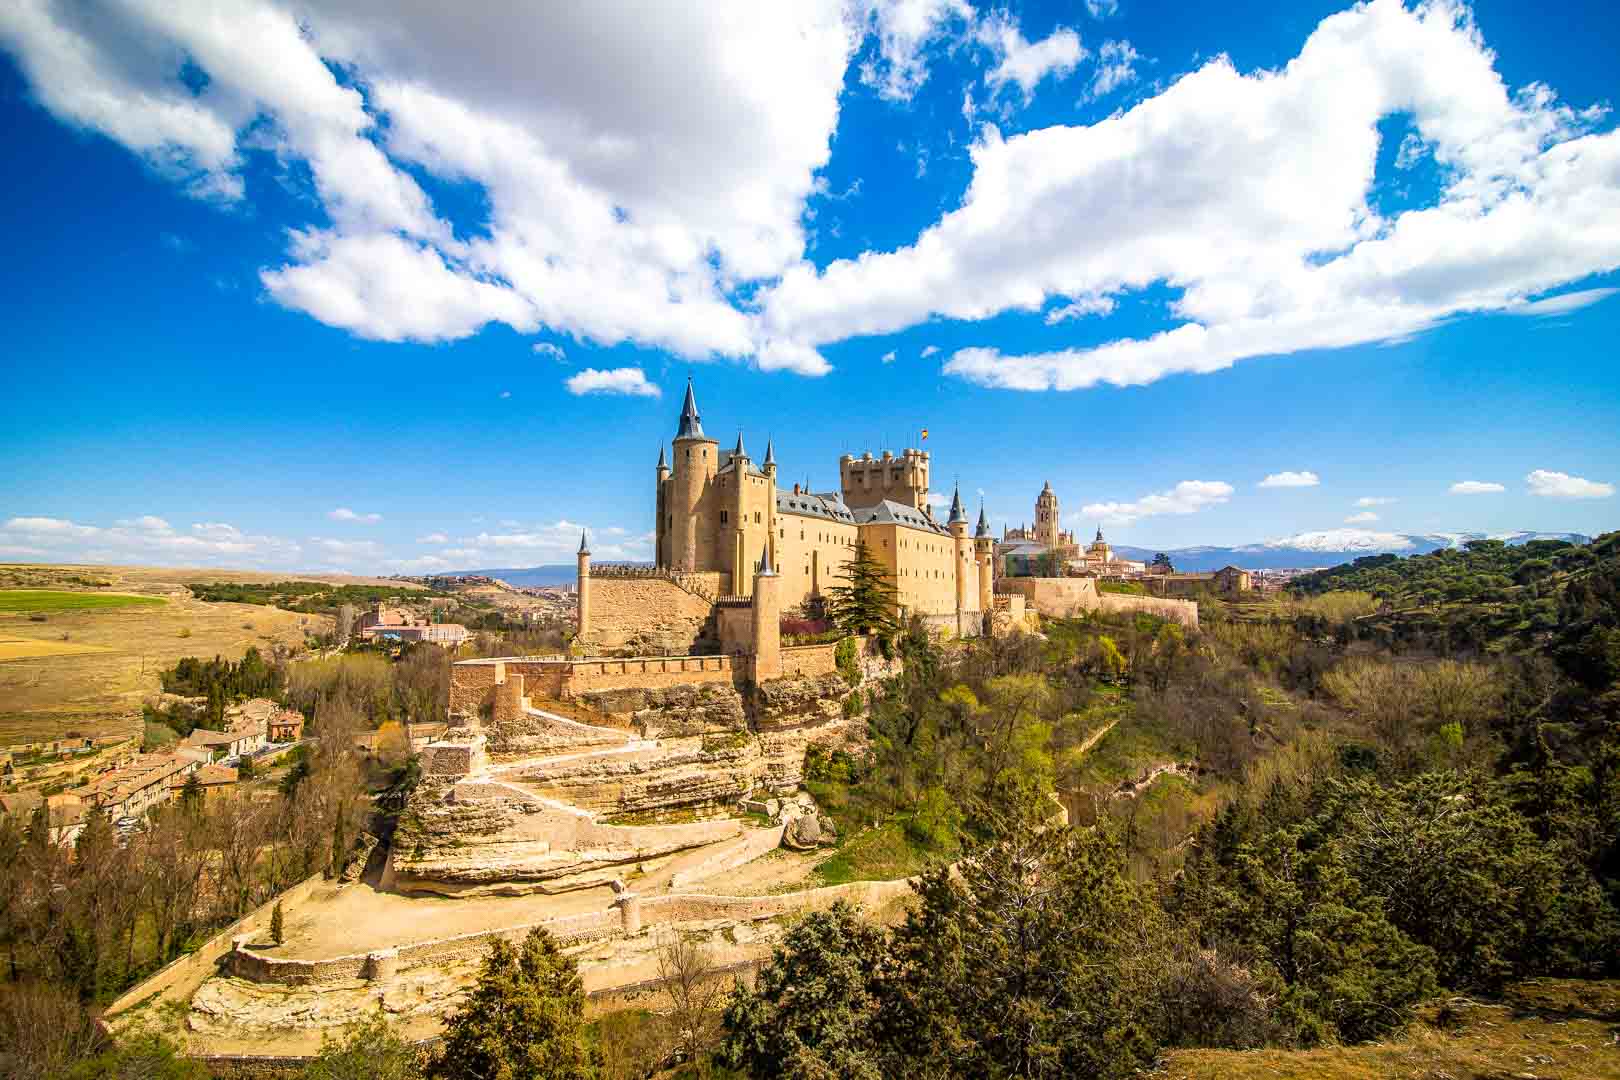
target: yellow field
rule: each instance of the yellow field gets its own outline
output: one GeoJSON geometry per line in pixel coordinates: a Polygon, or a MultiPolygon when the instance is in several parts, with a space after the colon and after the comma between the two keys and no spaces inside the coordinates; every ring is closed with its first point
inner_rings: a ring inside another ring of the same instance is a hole
{"type": "MultiPolygon", "coordinates": [[[[43,623],[24,613],[0,613],[0,744],[58,737],[70,730],[90,735],[133,732],[140,728],[142,703],[160,693],[159,673],[184,656],[240,658],[250,646],[264,653],[301,648],[307,635],[330,630],[331,618],[253,605],[207,603],[193,599],[183,584],[188,581],[313,579],[308,575],[211,570],[116,567],[64,567],[0,564],[0,589],[60,589],[161,598],[165,603],[47,611],[43,623]]],[[[372,580],[320,575],[317,579],[353,583],[372,580]]]]}
{"type": "Polygon", "coordinates": [[[60,656],[109,651],[103,647],[68,641],[46,641],[15,636],[8,633],[0,633],[0,662],[39,657],[60,656]]]}

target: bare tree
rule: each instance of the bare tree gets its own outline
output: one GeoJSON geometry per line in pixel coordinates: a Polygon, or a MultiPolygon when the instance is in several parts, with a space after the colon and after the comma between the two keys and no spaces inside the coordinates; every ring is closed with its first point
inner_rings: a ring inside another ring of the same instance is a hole
{"type": "Polygon", "coordinates": [[[347,645],[353,632],[356,616],[356,610],[354,606],[349,604],[344,604],[339,607],[336,615],[335,632],[336,641],[340,646],[347,645]]]}
{"type": "Polygon", "coordinates": [[[713,1043],[718,1035],[720,1008],[725,991],[710,950],[691,938],[674,932],[660,947],[657,954],[658,977],[671,1002],[670,1018],[678,1048],[686,1060],[693,1060],[713,1043]]]}

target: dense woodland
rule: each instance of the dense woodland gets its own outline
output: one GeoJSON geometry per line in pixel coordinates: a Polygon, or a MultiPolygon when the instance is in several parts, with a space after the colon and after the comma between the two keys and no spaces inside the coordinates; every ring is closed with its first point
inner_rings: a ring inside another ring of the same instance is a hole
{"type": "MultiPolygon", "coordinates": [[[[1297,595],[1247,603],[1205,602],[1197,633],[1146,616],[1048,623],[1044,634],[940,646],[915,626],[891,632],[904,671],[857,702],[870,718],[863,752],[811,755],[809,785],[844,837],[823,880],[916,874],[915,899],[895,926],[842,906],[797,920],[751,986],[707,978],[702,951],[672,943],[662,973],[672,1009],[585,1021],[577,973],[541,932],[519,949],[497,948],[441,1048],[423,1058],[380,1019],[335,1037],[307,1075],[873,1077],[1132,1076],[1173,1047],[1307,1047],[1396,1037],[1420,1004],[1451,993],[1487,998],[1531,976],[1613,977],[1620,947],[1620,533],[1583,547],[1490,545],[1404,560],[1372,559],[1302,581],[1297,595]]],[[[388,709],[360,671],[343,666],[320,677],[369,718],[388,709]]],[[[833,605],[833,616],[861,620],[862,596],[850,593],[833,605]]],[[[57,960],[86,997],[98,992],[82,966],[57,960]]],[[[112,1051],[162,1056],[161,1040],[112,1051]]]]}

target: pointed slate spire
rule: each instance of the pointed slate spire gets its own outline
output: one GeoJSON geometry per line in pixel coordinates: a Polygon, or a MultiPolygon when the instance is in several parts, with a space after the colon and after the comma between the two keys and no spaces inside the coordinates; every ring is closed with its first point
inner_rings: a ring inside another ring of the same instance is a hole
{"type": "Polygon", "coordinates": [[[732,456],[735,458],[746,458],[747,454],[744,446],[743,435],[741,429],[739,429],[736,446],[732,456]]]}
{"type": "Polygon", "coordinates": [[[774,454],[774,441],[768,438],[767,450],[763,464],[766,466],[776,466],[774,454]]]}
{"type": "Polygon", "coordinates": [[[775,576],[775,571],[772,567],[770,560],[770,553],[768,541],[764,547],[759,565],[759,574],[763,576],[775,576]]]}
{"type": "Polygon", "coordinates": [[[689,375],[683,406],[676,437],[678,439],[700,439],[705,437],[701,427],[700,418],[695,402],[692,381],[689,375]]]}
{"type": "Polygon", "coordinates": [[[991,534],[988,526],[987,519],[983,502],[981,500],[981,511],[978,520],[975,532],[975,537],[989,537],[991,534]]]}
{"type": "Polygon", "coordinates": [[[953,493],[953,497],[948,520],[949,525],[960,522],[965,524],[967,519],[961,502],[958,484],[953,493]]]}
{"type": "Polygon", "coordinates": [[[659,457],[657,467],[658,470],[666,470],[667,468],[665,450],[662,444],[660,446],[659,457]]]}
{"type": "Polygon", "coordinates": [[[1042,494],[1052,493],[1052,489],[1049,480],[1044,483],[1043,490],[1042,494]]]}
{"type": "Polygon", "coordinates": [[[1099,525],[1096,532],[1095,542],[1100,543],[1104,542],[1103,533],[1100,524],[1099,525]]]}
{"type": "Polygon", "coordinates": [[[590,553],[587,543],[586,535],[586,531],[582,530],[581,542],[578,553],[582,555],[589,555],[590,553]]]}

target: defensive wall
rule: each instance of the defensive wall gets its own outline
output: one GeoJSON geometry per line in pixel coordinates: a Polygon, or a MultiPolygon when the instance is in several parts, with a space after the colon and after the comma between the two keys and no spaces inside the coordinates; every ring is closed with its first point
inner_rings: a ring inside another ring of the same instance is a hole
{"type": "Polygon", "coordinates": [[[639,652],[671,652],[684,654],[720,648],[720,640],[712,621],[716,600],[729,590],[731,575],[718,572],[674,572],[645,567],[594,565],[580,582],[589,610],[588,626],[580,644],[599,652],[629,649],[639,652]]]}
{"type": "Polygon", "coordinates": [[[606,910],[430,940],[389,949],[318,959],[280,958],[253,950],[239,936],[235,948],[226,953],[226,969],[233,975],[253,982],[303,986],[382,981],[416,968],[477,956],[496,938],[517,942],[536,927],[543,927],[564,946],[640,933],[645,928],[659,924],[710,921],[757,921],[826,909],[841,899],[873,910],[912,891],[909,879],[893,881],[866,881],[758,897],[699,894],[681,894],[642,898],[627,892],[606,910]]]}
{"type": "MultiPolygon", "coordinates": [[[[748,655],[699,655],[631,658],[510,657],[459,661],[452,664],[449,706],[451,716],[471,720],[487,710],[495,722],[518,720],[524,697],[564,701],[592,691],[632,689],[658,689],[673,686],[712,683],[735,684],[753,677],[748,655]]],[[[830,674],[836,670],[836,642],[780,648],[782,677],[803,677],[830,674]]]]}
{"type": "Polygon", "coordinates": [[[1197,602],[1099,591],[1094,578],[1078,578],[1003,577],[995,583],[997,595],[1022,596],[1028,608],[1048,617],[1067,618],[1094,612],[1113,613],[1145,613],[1176,622],[1190,629],[1198,628],[1197,602]]]}

